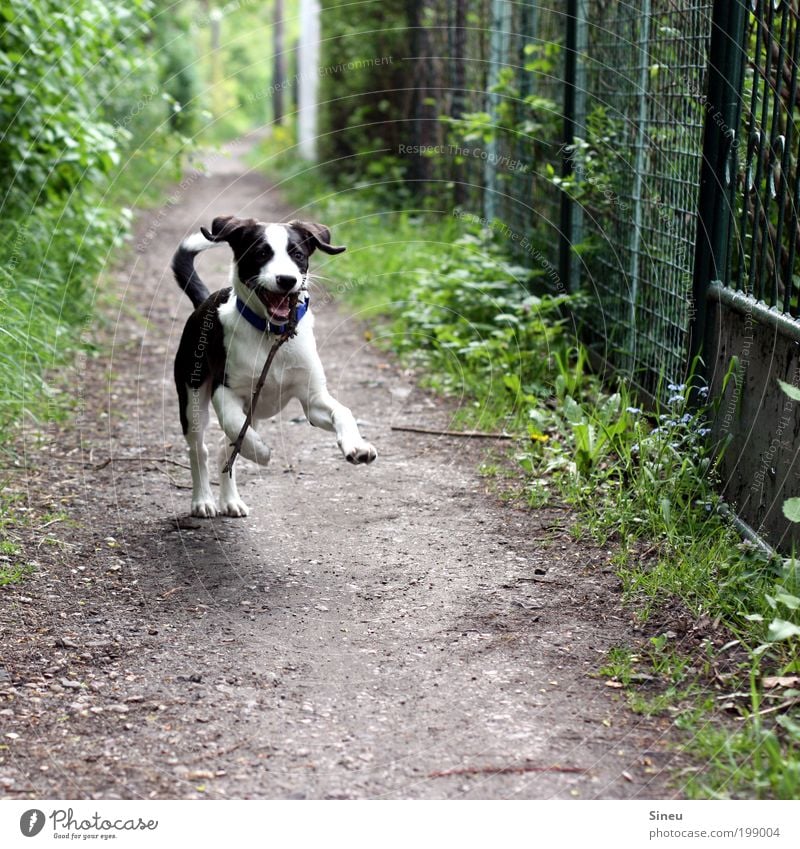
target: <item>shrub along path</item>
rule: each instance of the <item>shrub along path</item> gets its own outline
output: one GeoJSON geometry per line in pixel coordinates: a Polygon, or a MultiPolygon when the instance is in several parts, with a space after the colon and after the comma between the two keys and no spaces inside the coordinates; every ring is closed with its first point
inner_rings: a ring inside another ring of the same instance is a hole
{"type": "MultiPolygon", "coordinates": [[[[447,428],[452,409],[422,391],[380,351],[365,342],[365,326],[343,306],[321,305],[317,312],[317,339],[333,393],[354,410],[381,454],[374,466],[353,468],[343,461],[331,436],[297,421],[299,404],[262,429],[274,449],[270,468],[261,470],[240,459],[240,488],[252,511],[248,519],[190,520],[187,460],[171,378],[172,359],[189,306],[167,271],[171,253],[183,236],[227,211],[278,221],[292,215],[269,185],[232,154],[211,158],[209,177],[185,181],[174,205],[138,215],[138,252],[103,283],[120,293],[120,313],[110,316],[102,356],[79,364],[71,376],[79,412],[68,425],[25,431],[20,463],[10,481],[28,525],[15,529],[35,570],[20,583],[2,588],[0,686],[0,789],[5,797],[284,797],[653,798],[679,794],[667,781],[669,721],[636,716],[596,672],[610,646],[636,643],[636,624],[621,604],[608,550],[572,541],[570,513],[562,509],[518,510],[496,500],[476,472],[485,443],[392,431],[393,423],[447,428]]],[[[203,255],[200,271],[214,289],[224,284],[228,258],[223,250],[203,255]]]]}

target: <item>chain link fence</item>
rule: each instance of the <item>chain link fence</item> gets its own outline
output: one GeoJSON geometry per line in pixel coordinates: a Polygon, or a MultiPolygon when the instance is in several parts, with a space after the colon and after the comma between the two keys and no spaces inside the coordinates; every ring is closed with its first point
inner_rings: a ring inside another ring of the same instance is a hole
{"type": "Polygon", "coordinates": [[[449,152],[415,165],[415,178],[452,185],[453,200],[535,244],[538,270],[556,287],[585,293],[580,318],[587,343],[604,362],[625,373],[638,388],[652,397],[665,393],[667,384],[682,382],[687,370],[687,341],[692,309],[692,282],[705,107],[703,99],[711,24],[711,3],[676,4],[670,0],[651,0],[636,6],[617,0],[579,0],[557,4],[495,0],[455,0],[430,7],[413,41],[424,61],[416,64],[419,90],[415,112],[415,146],[449,152]]]}
{"type": "Polygon", "coordinates": [[[672,0],[572,0],[557,4],[502,0],[434,0],[415,11],[412,45],[417,90],[412,114],[413,143],[422,149],[446,151],[447,156],[420,157],[411,172],[421,185],[444,183],[455,202],[537,245],[536,262],[554,286],[585,294],[579,316],[586,342],[597,355],[651,398],[664,398],[670,384],[684,382],[694,353],[701,353],[706,288],[711,284],[743,293],[794,317],[800,308],[799,277],[793,272],[797,255],[800,178],[797,167],[798,39],[798,0],[746,0],[676,3],[672,0]],[[705,138],[711,173],[701,180],[705,138]],[[712,39],[715,16],[720,35],[712,39]],[[714,74],[724,79],[715,91],[714,74]]]}

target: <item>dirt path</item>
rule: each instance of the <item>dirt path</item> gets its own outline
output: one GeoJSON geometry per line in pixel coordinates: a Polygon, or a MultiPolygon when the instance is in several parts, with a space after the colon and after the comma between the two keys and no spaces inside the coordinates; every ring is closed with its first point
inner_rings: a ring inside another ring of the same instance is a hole
{"type": "MultiPolygon", "coordinates": [[[[391,431],[391,423],[448,424],[448,409],[414,387],[386,356],[364,342],[364,328],[345,306],[317,310],[318,341],[332,391],[355,411],[381,455],[373,467],[353,468],[343,461],[331,436],[296,422],[299,404],[264,429],[274,449],[268,470],[240,461],[240,488],[252,511],[249,519],[188,519],[189,473],[183,464],[187,462],[171,377],[172,359],[189,306],[166,269],[181,236],[227,211],[277,221],[291,214],[268,184],[233,155],[213,157],[210,177],[188,180],[170,208],[140,215],[138,243],[146,249],[104,283],[123,292],[123,306],[108,339],[109,356],[82,362],[71,377],[83,414],[68,426],[25,431],[25,453],[11,481],[31,515],[29,556],[37,570],[19,585],[0,589],[0,739],[0,791],[7,797],[311,798],[440,797],[456,798],[661,797],[674,795],[665,782],[667,722],[636,717],[595,672],[608,647],[636,640],[631,614],[621,610],[607,551],[572,542],[569,514],[562,510],[518,511],[495,500],[475,471],[484,445],[391,431]],[[503,772],[467,774],[488,766],[503,772]]],[[[220,250],[202,257],[203,276],[215,289],[224,284],[228,257],[220,250]]]]}

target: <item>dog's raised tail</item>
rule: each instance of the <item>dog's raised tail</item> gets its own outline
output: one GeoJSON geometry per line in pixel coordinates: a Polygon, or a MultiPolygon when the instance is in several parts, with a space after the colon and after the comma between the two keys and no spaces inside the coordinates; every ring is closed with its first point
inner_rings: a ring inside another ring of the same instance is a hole
{"type": "Polygon", "coordinates": [[[185,238],[173,256],[171,266],[178,286],[186,293],[195,308],[204,302],[210,295],[209,289],[196,272],[194,262],[196,255],[202,251],[220,246],[220,243],[209,240],[200,231],[185,238]]]}

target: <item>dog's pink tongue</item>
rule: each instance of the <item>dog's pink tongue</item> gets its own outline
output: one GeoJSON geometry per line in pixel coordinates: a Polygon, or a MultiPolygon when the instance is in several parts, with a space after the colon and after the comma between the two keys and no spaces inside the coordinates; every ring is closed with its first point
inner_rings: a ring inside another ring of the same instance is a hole
{"type": "Polygon", "coordinates": [[[288,320],[290,313],[289,297],[270,293],[267,297],[267,307],[272,317],[278,320],[283,321],[288,320]]]}

